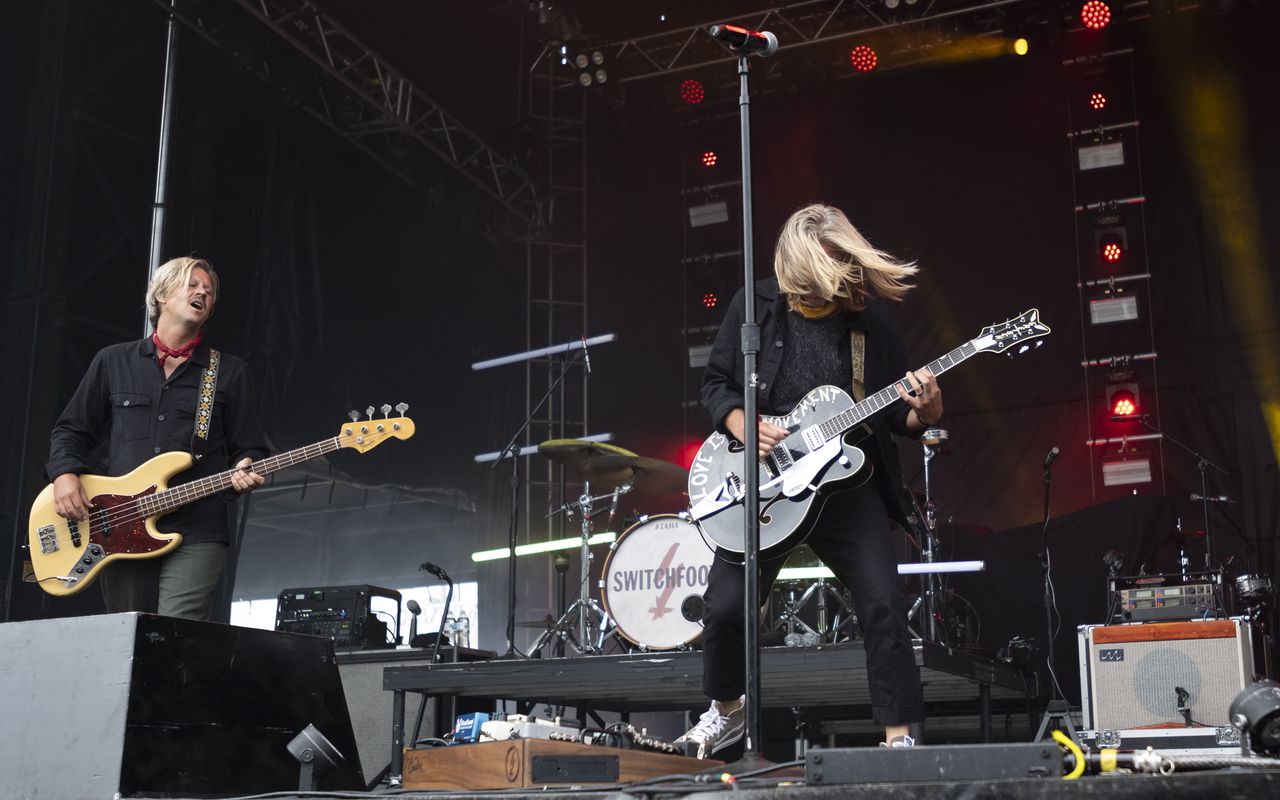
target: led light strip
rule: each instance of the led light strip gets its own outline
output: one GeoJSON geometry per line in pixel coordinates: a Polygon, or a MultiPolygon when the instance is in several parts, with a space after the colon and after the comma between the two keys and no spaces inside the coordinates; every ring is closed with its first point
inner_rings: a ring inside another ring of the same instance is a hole
{"type": "MultiPolygon", "coordinates": [[[[554,551],[575,549],[581,546],[581,537],[554,540],[517,546],[515,552],[517,557],[554,551]]],[[[472,562],[484,562],[509,558],[510,548],[505,548],[474,552],[471,556],[472,562]]],[[[616,532],[605,532],[593,535],[588,540],[589,545],[612,544],[617,538],[616,532]]]]}

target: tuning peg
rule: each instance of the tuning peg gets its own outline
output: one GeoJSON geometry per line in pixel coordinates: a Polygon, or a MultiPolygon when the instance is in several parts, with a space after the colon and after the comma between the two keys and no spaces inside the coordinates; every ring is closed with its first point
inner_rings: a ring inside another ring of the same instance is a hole
{"type": "Polygon", "coordinates": [[[402,402],[395,405],[395,410],[397,410],[401,416],[408,410],[409,406],[407,403],[402,402]]]}
{"type": "Polygon", "coordinates": [[[354,422],[358,421],[360,416],[358,411],[353,409],[348,412],[348,417],[354,422]]]}
{"type": "Polygon", "coordinates": [[[375,409],[372,405],[366,408],[366,413],[369,419],[372,420],[375,409]]]}
{"type": "Polygon", "coordinates": [[[384,419],[389,417],[389,413],[392,409],[392,406],[389,404],[383,404],[380,409],[384,415],[384,419]]]}

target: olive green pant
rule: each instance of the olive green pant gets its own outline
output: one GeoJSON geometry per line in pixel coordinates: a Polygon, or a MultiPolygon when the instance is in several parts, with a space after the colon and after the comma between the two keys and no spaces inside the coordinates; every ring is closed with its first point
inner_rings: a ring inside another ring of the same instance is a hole
{"type": "Polygon", "coordinates": [[[174,551],[160,558],[144,559],[121,559],[105,567],[99,579],[101,583],[108,613],[136,611],[193,619],[209,619],[215,591],[224,566],[227,544],[215,542],[199,542],[181,545],[174,551]]]}

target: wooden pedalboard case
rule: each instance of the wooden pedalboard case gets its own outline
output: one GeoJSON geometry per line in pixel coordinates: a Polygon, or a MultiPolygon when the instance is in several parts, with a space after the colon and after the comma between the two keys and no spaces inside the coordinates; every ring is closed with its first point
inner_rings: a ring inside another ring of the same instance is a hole
{"type": "Polygon", "coordinates": [[[505,741],[455,745],[405,751],[403,787],[407,789],[451,789],[474,790],[571,784],[625,783],[668,774],[686,774],[702,771],[723,762],[696,759],[678,755],[540,739],[515,739],[505,741]]]}

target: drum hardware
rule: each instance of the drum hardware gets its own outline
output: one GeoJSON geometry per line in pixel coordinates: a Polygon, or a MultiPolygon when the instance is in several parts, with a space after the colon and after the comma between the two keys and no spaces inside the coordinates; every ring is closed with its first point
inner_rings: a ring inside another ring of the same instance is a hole
{"type": "Polygon", "coordinates": [[[822,643],[837,643],[840,629],[850,625],[849,639],[853,638],[852,626],[857,621],[845,593],[834,583],[823,577],[818,577],[797,595],[799,582],[794,582],[782,589],[786,597],[782,600],[777,625],[785,627],[784,645],[789,646],[815,645],[822,643]],[[801,616],[801,612],[810,602],[815,600],[816,626],[811,626],[801,616]],[[835,606],[833,615],[831,605],[835,606]]]}
{"type": "MultiPolygon", "coordinates": [[[[948,431],[938,428],[931,428],[922,432],[920,438],[923,454],[923,470],[925,491],[923,517],[925,525],[921,542],[921,560],[925,563],[935,562],[938,556],[937,525],[937,509],[932,499],[931,488],[931,461],[940,452],[942,444],[949,438],[948,431]]],[[[920,577],[921,592],[908,612],[908,620],[919,614],[920,638],[945,644],[945,636],[938,626],[938,621],[944,612],[940,603],[943,593],[941,579],[934,572],[926,572],[920,577]]]]}

